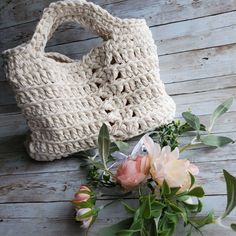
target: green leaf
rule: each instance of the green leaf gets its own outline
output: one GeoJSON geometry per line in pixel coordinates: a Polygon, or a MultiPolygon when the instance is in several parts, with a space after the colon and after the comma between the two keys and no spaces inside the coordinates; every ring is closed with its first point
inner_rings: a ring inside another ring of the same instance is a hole
{"type": "Polygon", "coordinates": [[[171,209],[177,213],[183,213],[182,209],[180,208],[176,205],[170,202],[168,204],[171,208],[171,209]]]}
{"type": "Polygon", "coordinates": [[[120,151],[122,151],[127,150],[127,149],[129,146],[129,144],[125,142],[121,141],[116,141],[114,142],[120,151]]]}
{"type": "Polygon", "coordinates": [[[225,213],[224,213],[222,218],[226,217],[236,206],[236,178],[229,173],[225,170],[223,170],[224,176],[226,182],[227,194],[227,204],[226,208],[225,213]]]}
{"type": "Polygon", "coordinates": [[[189,191],[188,194],[190,196],[194,196],[199,198],[203,197],[205,193],[204,192],[203,188],[199,186],[197,187],[196,187],[189,191]]]}
{"type": "Polygon", "coordinates": [[[200,129],[200,122],[199,118],[195,115],[189,112],[183,112],[182,115],[185,120],[194,130],[199,131],[200,129]]]}
{"type": "Polygon", "coordinates": [[[135,232],[139,232],[141,230],[122,230],[118,232],[115,234],[118,236],[132,236],[135,232]]]}
{"type": "Polygon", "coordinates": [[[156,231],[157,236],[158,234],[158,230],[160,217],[155,217],[153,218],[156,231]]]}
{"type": "Polygon", "coordinates": [[[176,194],[180,189],[182,187],[174,187],[170,188],[171,192],[171,196],[176,195],[176,194]]]}
{"type": "Polygon", "coordinates": [[[88,199],[90,200],[79,202],[80,203],[76,203],[76,201],[72,202],[74,205],[80,208],[92,208],[94,206],[94,202],[93,199],[88,199]]]}
{"type": "MultiPolygon", "coordinates": [[[[189,199],[189,196],[187,195],[180,195],[182,196],[177,196],[177,199],[180,201],[185,201],[189,199]]],[[[187,194],[187,193],[186,192],[186,194],[187,194]]]]}
{"type": "Polygon", "coordinates": [[[169,220],[175,224],[177,224],[179,220],[178,214],[172,213],[166,211],[165,214],[169,220]]]}
{"type": "Polygon", "coordinates": [[[140,208],[140,213],[145,219],[149,219],[151,216],[151,208],[150,195],[146,196],[148,197],[145,197],[143,202],[140,208]]]}
{"type": "Polygon", "coordinates": [[[137,219],[135,222],[134,220],[130,228],[128,229],[135,230],[139,230],[140,231],[142,229],[143,225],[143,219],[137,219]]]}
{"type": "Polygon", "coordinates": [[[191,189],[195,182],[195,177],[189,172],[191,180],[190,189],[191,189]]]}
{"type": "Polygon", "coordinates": [[[124,207],[128,213],[133,214],[136,212],[136,209],[135,209],[131,207],[126,203],[123,201],[122,202],[122,203],[124,207]]]}
{"type": "Polygon", "coordinates": [[[231,224],[231,226],[232,230],[236,231],[236,224],[231,224]]]}
{"type": "Polygon", "coordinates": [[[190,221],[192,225],[193,224],[196,228],[200,228],[208,224],[210,224],[214,222],[214,216],[213,212],[210,212],[206,217],[193,219],[189,219],[189,223],[190,221]]]}
{"type": "Polygon", "coordinates": [[[190,204],[186,202],[183,202],[184,206],[192,212],[200,212],[202,209],[202,204],[200,200],[199,199],[197,204],[190,204]]]}
{"type": "Polygon", "coordinates": [[[162,186],[161,187],[161,191],[162,195],[169,195],[171,192],[170,187],[169,187],[167,182],[165,181],[167,180],[164,180],[162,186]]]}
{"type": "MultiPolygon", "coordinates": [[[[182,134],[190,131],[194,131],[195,129],[191,127],[188,123],[185,123],[181,125],[179,129],[180,130],[180,134],[182,134]]],[[[204,124],[200,124],[200,131],[206,131],[206,126],[204,124]]]]}
{"type": "Polygon", "coordinates": [[[213,113],[211,117],[209,131],[211,130],[216,120],[221,116],[228,111],[231,106],[233,102],[233,97],[232,97],[228,99],[217,107],[213,113]]]}
{"type": "Polygon", "coordinates": [[[151,216],[155,218],[156,218],[160,217],[162,210],[165,206],[165,204],[163,204],[163,203],[156,200],[155,201],[151,203],[151,216]]]}
{"type": "Polygon", "coordinates": [[[117,232],[119,232],[121,230],[130,228],[131,225],[133,221],[133,218],[129,218],[124,220],[123,220],[115,224],[101,229],[99,233],[99,235],[110,236],[115,236],[117,232]]]}
{"type": "Polygon", "coordinates": [[[198,207],[197,212],[201,212],[203,207],[203,203],[198,199],[198,207]]]}
{"type": "Polygon", "coordinates": [[[220,147],[230,143],[234,143],[234,141],[230,138],[222,136],[208,135],[203,137],[202,136],[201,141],[202,143],[209,146],[220,147]]]}
{"type": "Polygon", "coordinates": [[[103,162],[105,169],[107,169],[106,164],[108,160],[108,158],[110,154],[110,141],[109,132],[107,127],[106,124],[103,124],[99,132],[98,140],[98,144],[99,154],[103,162]]]}

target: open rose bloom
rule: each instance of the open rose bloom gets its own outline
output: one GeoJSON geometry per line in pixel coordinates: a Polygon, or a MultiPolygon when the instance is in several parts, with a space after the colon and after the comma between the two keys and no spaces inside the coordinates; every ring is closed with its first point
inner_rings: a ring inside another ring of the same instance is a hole
{"type": "Polygon", "coordinates": [[[137,145],[135,147],[132,153],[118,168],[115,177],[118,183],[120,183],[123,188],[129,189],[134,187],[138,185],[147,179],[147,177],[151,177],[159,186],[162,186],[164,180],[168,183],[169,187],[180,187],[179,193],[185,191],[189,189],[191,184],[191,178],[189,172],[193,175],[197,175],[199,171],[197,166],[191,164],[188,160],[184,159],[179,159],[179,149],[175,148],[172,152],[169,146],[161,148],[159,144],[153,142],[153,141],[148,135],[144,135],[137,145]],[[140,149],[144,146],[147,152],[140,156],[140,149]]]}
{"type": "Polygon", "coordinates": [[[148,156],[138,156],[134,159],[128,158],[130,159],[128,159],[118,167],[115,179],[116,177],[117,182],[121,184],[121,186],[125,188],[125,189],[129,189],[134,187],[144,181],[149,173],[149,167],[150,165],[148,156]]]}

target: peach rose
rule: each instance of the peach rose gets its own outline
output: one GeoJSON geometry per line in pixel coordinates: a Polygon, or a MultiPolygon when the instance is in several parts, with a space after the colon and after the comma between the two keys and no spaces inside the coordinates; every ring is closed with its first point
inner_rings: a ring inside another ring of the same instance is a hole
{"type": "Polygon", "coordinates": [[[161,149],[160,145],[154,142],[149,136],[145,136],[144,140],[144,144],[147,149],[151,164],[150,173],[154,181],[158,183],[159,186],[162,186],[164,179],[170,187],[181,187],[180,192],[185,191],[189,189],[191,184],[191,180],[189,172],[194,175],[198,175],[199,171],[198,167],[192,164],[186,159],[179,159],[179,149],[175,148],[172,152],[170,147],[166,146],[161,149]]]}
{"type": "Polygon", "coordinates": [[[150,162],[148,156],[138,156],[134,159],[129,158],[120,165],[117,170],[115,177],[116,181],[121,184],[121,186],[125,188],[125,189],[129,189],[134,187],[143,182],[146,177],[149,173],[150,166],[150,162]]]}

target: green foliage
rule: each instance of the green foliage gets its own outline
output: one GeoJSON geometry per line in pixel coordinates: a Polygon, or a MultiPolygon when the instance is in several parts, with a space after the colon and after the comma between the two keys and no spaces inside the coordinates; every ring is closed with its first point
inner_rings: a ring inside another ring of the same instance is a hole
{"type": "Polygon", "coordinates": [[[105,187],[111,187],[116,186],[116,183],[112,180],[112,175],[107,166],[109,161],[110,162],[114,161],[111,155],[111,152],[124,150],[128,148],[128,144],[122,141],[116,141],[112,143],[111,143],[108,129],[106,125],[104,123],[100,129],[98,139],[98,148],[99,156],[97,155],[93,157],[88,157],[88,154],[87,156],[86,163],[84,166],[88,168],[88,173],[87,178],[89,182],[89,184],[95,187],[100,187],[98,186],[105,187]]]}
{"type": "Polygon", "coordinates": [[[202,143],[209,146],[220,147],[224,146],[225,145],[230,143],[234,143],[234,141],[230,138],[222,136],[208,135],[203,137],[202,136],[201,141],[202,143]]]}
{"type": "Polygon", "coordinates": [[[99,235],[109,236],[113,236],[117,235],[118,232],[124,229],[126,229],[130,227],[133,221],[133,218],[128,218],[110,226],[103,228],[100,230],[99,235]]]}
{"type": "Polygon", "coordinates": [[[227,194],[227,204],[226,209],[223,215],[223,218],[230,214],[230,213],[236,206],[236,178],[229,173],[225,170],[223,170],[224,176],[226,182],[227,194]]]}
{"type": "MultiPolygon", "coordinates": [[[[140,187],[138,203],[138,208],[133,208],[126,203],[122,202],[126,210],[132,217],[111,226],[104,228],[101,235],[110,236],[169,236],[173,235],[177,224],[182,221],[185,227],[189,228],[188,236],[194,229],[200,232],[200,228],[215,221],[212,211],[206,217],[198,217],[197,214],[202,211],[203,205],[200,199],[205,195],[203,188],[199,186],[195,186],[195,177],[189,172],[191,181],[190,189],[183,192],[180,187],[171,188],[165,180],[159,190],[157,191],[156,183],[151,179],[147,182],[150,192],[142,192],[140,187]]],[[[200,118],[189,111],[182,113],[185,123],[178,121],[174,121],[158,128],[150,135],[155,142],[159,143],[161,147],[169,145],[173,149],[179,146],[178,139],[181,134],[191,131],[196,134],[191,143],[183,147],[181,150],[184,150],[193,145],[205,144],[209,146],[220,147],[234,141],[227,137],[212,135],[210,132],[213,126],[220,116],[230,109],[233,99],[230,98],[216,108],[212,115],[209,128],[200,123],[200,118]]],[[[113,181],[112,175],[108,167],[112,162],[111,153],[118,150],[126,150],[128,146],[125,142],[119,141],[111,143],[107,127],[104,123],[99,132],[98,143],[99,156],[92,157],[88,159],[88,165],[90,166],[89,179],[97,186],[103,185],[108,187],[116,185],[113,181]]],[[[224,175],[227,187],[227,206],[224,214],[222,218],[226,217],[236,206],[236,178],[224,170],[224,175]]],[[[85,207],[90,207],[92,203],[88,202],[83,205],[85,207]]],[[[232,224],[231,228],[236,231],[236,224],[232,224]]]]}
{"type": "Polygon", "coordinates": [[[205,194],[203,188],[199,186],[197,187],[196,187],[190,190],[188,193],[189,196],[194,196],[200,198],[202,198],[204,195],[205,194]]]}
{"type": "Polygon", "coordinates": [[[232,97],[228,99],[217,107],[213,113],[211,117],[209,131],[211,130],[217,119],[221,116],[226,112],[228,111],[231,106],[233,102],[233,97],[232,97]]]}
{"type": "Polygon", "coordinates": [[[189,112],[183,112],[182,115],[185,120],[189,126],[193,128],[194,130],[199,131],[200,129],[200,119],[195,115],[189,112]]]}
{"type": "Polygon", "coordinates": [[[179,146],[178,137],[182,134],[183,130],[183,126],[182,128],[181,125],[180,121],[172,121],[171,123],[164,125],[163,125],[158,128],[150,135],[155,142],[159,143],[161,147],[167,146],[167,145],[171,147],[172,150],[179,146]]]}
{"type": "Polygon", "coordinates": [[[231,226],[232,230],[236,231],[236,224],[231,224],[231,226]]]}
{"type": "Polygon", "coordinates": [[[172,192],[171,191],[166,181],[164,179],[163,184],[161,190],[162,195],[168,195],[172,192]]]}
{"type": "Polygon", "coordinates": [[[189,223],[191,223],[191,225],[198,229],[208,224],[214,223],[214,216],[213,212],[210,212],[207,216],[203,217],[193,218],[189,219],[189,223]]]}
{"type": "Polygon", "coordinates": [[[110,155],[110,141],[109,132],[107,126],[104,124],[103,124],[99,132],[98,141],[98,147],[100,158],[101,158],[105,169],[107,169],[107,165],[108,159],[110,155]]]}
{"type": "MultiPolygon", "coordinates": [[[[179,193],[180,188],[170,188],[167,182],[163,180],[163,184],[161,188],[161,194],[158,198],[155,193],[144,194],[140,192],[139,205],[136,209],[123,202],[123,204],[127,212],[132,215],[132,224],[129,220],[129,225],[114,234],[110,234],[108,233],[103,235],[109,236],[118,235],[127,235],[132,236],[136,235],[141,236],[145,235],[146,236],[170,236],[174,233],[176,226],[180,221],[182,219],[184,222],[185,227],[189,225],[191,226],[190,234],[192,229],[197,229],[197,230],[206,224],[212,223],[214,219],[213,214],[210,214],[203,218],[192,218],[192,213],[196,214],[202,210],[202,203],[197,197],[203,197],[204,193],[203,189],[200,187],[196,187],[188,191],[182,192],[179,193]],[[189,203],[185,201],[191,196],[194,196],[198,199],[196,203],[189,203]]],[[[118,229],[119,223],[114,226],[110,226],[110,230],[114,228],[118,229]]],[[[192,186],[195,181],[194,176],[191,176],[191,180],[192,186]]]]}
{"type": "Polygon", "coordinates": [[[209,146],[218,147],[220,147],[230,143],[234,143],[234,141],[230,138],[221,136],[217,136],[213,135],[210,133],[214,124],[215,124],[216,120],[226,112],[227,112],[232,104],[234,98],[230,98],[224,102],[217,107],[211,116],[210,127],[208,128],[203,124],[200,123],[200,121],[199,117],[195,115],[188,111],[189,112],[183,112],[182,115],[186,122],[186,123],[182,125],[181,130],[182,128],[182,132],[195,131],[196,135],[192,140],[190,144],[188,144],[181,148],[181,152],[186,149],[192,146],[202,144],[209,146]],[[204,136],[201,135],[204,134],[204,136]]]}

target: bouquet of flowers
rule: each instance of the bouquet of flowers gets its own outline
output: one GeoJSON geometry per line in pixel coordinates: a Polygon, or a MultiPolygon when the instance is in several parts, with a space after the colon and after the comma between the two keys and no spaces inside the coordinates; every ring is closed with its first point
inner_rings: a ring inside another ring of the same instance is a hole
{"type": "Polygon", "coordinates": [[[100,207],[96,206],[96,189],[107,188],[121,188],[123,195],[117,198],[123,205],[126,210],[128,215],[127,219],[105,228],[101,231],[99,235],[108,236],[130,236],[134,235],[149,236],[171,236],[175,231],[176,225],[182,223],[187,229],[188,236],[195,230],[199,231],[204,225],[214,223],[236,231],[236,223],[229,226],[223,225],[222,220],[233,210],[236,205],[236,178],[225,170],[223,172],[226,183],[227,191],[227,204],[224,215],[216,219],[213,212],[209,212],[205,217],[198,217],[198,213],[202,212],[203,204],[201,200],[204,196],[204,189],[198,185],[195,179],[199,172],[199,168],[186,159],[180,158],[180,154],[184,151],[194,146],[205,145],[216,147],[220,147],[235,141],[227,137],[213,135],[211,131],[217,119],[228,111],[234,99],[230,98],[216,108],[211,117],[210,126],[208,127],[200,123],[200,118],[189,111],[182,113],[185,122],[175,121],[160,127],[154,131],[146,134],[140,139],[131,152],[127,154],[128,143],[120,141],[111,142],[106,124],[101,127],[98,139],[98,149],[92,157],[85,153],[79,153],[86,156],[85,165],[89,169],[88,176],[88,184],[82,185],[72,201],[76,210],[76,221],[81,222],[81,226],[88,231],[90,227],[96,219],[102,209],[112,203],[100,207]],[[194,135],[190,143],[180,147],[180,141],[183,133],[190,133],[194,135]],[[124,201],[128,194],[133,194],[137,199],[136,207],[130,206],[124,201]]]}

